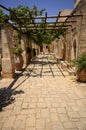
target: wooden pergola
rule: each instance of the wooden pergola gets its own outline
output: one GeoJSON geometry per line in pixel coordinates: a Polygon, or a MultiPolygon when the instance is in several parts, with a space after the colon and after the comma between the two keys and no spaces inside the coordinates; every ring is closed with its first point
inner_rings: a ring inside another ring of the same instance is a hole
{"type": "MultiPolygon", "coordinates": [[[[14,63],[12,49],[13,45],[12,45],[13,43],[12,38],[13,34],[11,34],[11,33],[13,30],[13,28],[21,33],[22,33],[26,34],[25,30],[26,31],[28,32],[30,31],[33,35],[34,31],[36,34],[36,32],[40,33],[43,29],[45,33],[46,30],[51,30],[50,34],[51,33],[55,32],[60,32],[57,30],[64,29],[68,29],[72,28],[73,22],[75,25],[77,21],[76,18],[81,17],[83,16],[81,15],[72,15],[74,14],[62,16],[61,15],[53,16],[48,16],[46,12],[44,16],[34,16],[34,18],[30,12],[28,17],[18,17],[15,12],[16,11],[13,11],[10,7],[9,9],[4,6],[0,4],[0,8],[2,8],[7,11],[15,17],[14,21],[10,18],[12,17],[2,17],[0,16],[1,19],[5,21],[5,25],[6,26],[2,26],[3,24],[1,25],[0,23],[1,28],[2,42],[2,49],[4,49],[3,53],[2,64],[2,65],[6,65],[2,67],[3,75],[3,77],[13,77],[15,74],[14,63]],[[21,28],[18,27],[16,23],[15,25],[15,21],[17,21],[19,26],[20,23],[21,27],[21,28]],[[10,24],[12,28],[13,27],[11,31],[10,29],[10,25],[9,27],[10,24]],[[10,69],[9,68],[8,70],[9,66],[11,66],[10,69]],[[9,34],[8,31],[10,32],[9,34]],[[10,44],[11,42],[12,44],[10,44]],[[9,69],[9,73],[8,71],[9,69]]],[[[22,35],[22,42],[24,46],[23,50],[27,51],[25,49],[26,39],[24,39],[23,38],[27,37],[25,36],[27,35],[23,35],[26,37],[23,37],[22,35]]],[[[27,57],[25,52],[23,56],[24,57],[23,60],[24,58],[24,63],[25,65],[27,61],[27,57]]],[[[26,33],[28,34],[30,33],[26,33]]]]}
{"type": "MultiPolygon", "coordinates": [[[[67,29],[73,25],[71,24],[76,22],[75,18],[74,20],[68,20],[68,21],[65,19],[72,17],[70,18],[79,17],[83,16],[81,15],[67,15],[63,16],[59,15],[55,16],[48,16],[46,11],[45,16],[39,16],[33,17],[30,13],[30,16],[25,18],[26,17],[17,17],[15,13],[16,12],[14,12],[10,9],[9,9],[4,6],[0,4],[0,7],[6,10],[7,11],[11,12],[13,13],[15,17],[20,23],[21,24],[23,25],[22,30],[26,30],[25,29],[29,31],[30,30],[57,30],[61,28],[64,29],[64,28],[67,29]],[[29,26],[26,26],[28,25],[21,20],[25,20],[23,19],[27,20],[27,22],[29,26]],[[59,19],[63,19],[64,17],[64,20],[60,21],[59,20],[59,19]],[[47,21],[50,19],[52,19],[52,21],[47,21]],[[43,27],[38,26],[41,25],[42,23],[43,27]]],[[[11,19],[7,19],[7,22],[13,26],[13,28],[17,29],[18,31],[22,31],[15,27],[11,19]]]]}

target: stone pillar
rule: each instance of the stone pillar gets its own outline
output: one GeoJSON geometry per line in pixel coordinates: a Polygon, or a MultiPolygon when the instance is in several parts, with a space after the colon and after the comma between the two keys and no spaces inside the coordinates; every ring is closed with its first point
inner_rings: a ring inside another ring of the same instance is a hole
{"type": "Polygon", "coordinates": [[[26,67],[26,66],[28,62],[27,57],[27,48],[26,41],[26,37],[27,36],[23,35],[21,37],[21,47],[23,51],[22,55],[23,57],[24,62],[24,66],[22,67],[26,67]]]}
{"type": "Polygon", "coordinates": [[[2,49],[2,77],[5,78],[13,78],[15,73],[14,61],[13,57],[12,48],[12,31],[11,33],[12,29],[11,31],[12,27],[9,25],[4,25],[3,27],[2,25],[1,31],[1,35],[2,49]]]}
{"type": "Polygon", "coordinates": [[[66,51],[65,54],[65,60],[70,61],[71,57],[71,47],[72,43],[71,34],[71,28],[68,28],[66,32],[66,36],[65,39],[66,37],[65,42],[65,48],[66,46],[65,51],[66,51]]]}

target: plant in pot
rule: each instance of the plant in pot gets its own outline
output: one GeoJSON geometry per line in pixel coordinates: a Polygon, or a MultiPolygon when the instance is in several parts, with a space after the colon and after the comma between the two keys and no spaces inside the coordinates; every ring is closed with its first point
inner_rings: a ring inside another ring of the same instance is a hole
{"type": "Polygon", "coordinates": [[[22,69],[24,61],[23,62],[23,58],[22,55],[21,55],[23,51],[19,46],[18,44],[14,46],[16,47],[13,48],[14,60],[15,64],[15,68],[18,72],[19,71],[22,69]]]}
{"type": "Polygon", "coordinates": [[[73,60],[73,62],[76,68],[76,75],[78,80],[82,82],[86,82],[86,53],[82,53],[82,54],[77,57],[77,58],[73,60]]]}

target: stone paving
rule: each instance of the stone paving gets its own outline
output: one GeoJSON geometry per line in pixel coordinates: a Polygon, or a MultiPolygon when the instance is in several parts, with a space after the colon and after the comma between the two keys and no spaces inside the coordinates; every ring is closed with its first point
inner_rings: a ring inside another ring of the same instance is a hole
{"type": "Polygon", "coordinates": [[[0,88],[4,88],[6,89],[8,87],[7,91],[8,97],[4,103],[2,110],[0,113],[0,130],[86,130],[86,84],[76,82],[75,77],[70,77],[66,71],[62,73],[59,67],[54,60],[52,55],[40,55],[35,59],[31,62],[31,63],[20,75],[20,76],[14,79],[2,79],[0,82],[0,88]]]}

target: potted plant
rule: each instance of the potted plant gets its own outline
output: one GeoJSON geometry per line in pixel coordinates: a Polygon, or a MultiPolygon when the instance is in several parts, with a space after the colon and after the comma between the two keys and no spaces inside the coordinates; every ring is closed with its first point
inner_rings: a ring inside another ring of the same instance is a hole
{"type": "Polygon", "coordinates": [[[86,53],[84,53],[80,55],[75,59],[73,61],[74,65],[75,63],[76,71],[76,75],[78,80],[82,82],[86,82],[86,53]]]}
{"type": "Polygon", "coordinates": [[[14,46],[16,47],[13,48],[14,59],[15,65],[16,70],[19,71],[22,69],[24,61],[23,62],[23,58],[22,55],[21,55],[23,51],[22,50],[19,46],[18,44],[14,46]]]}

